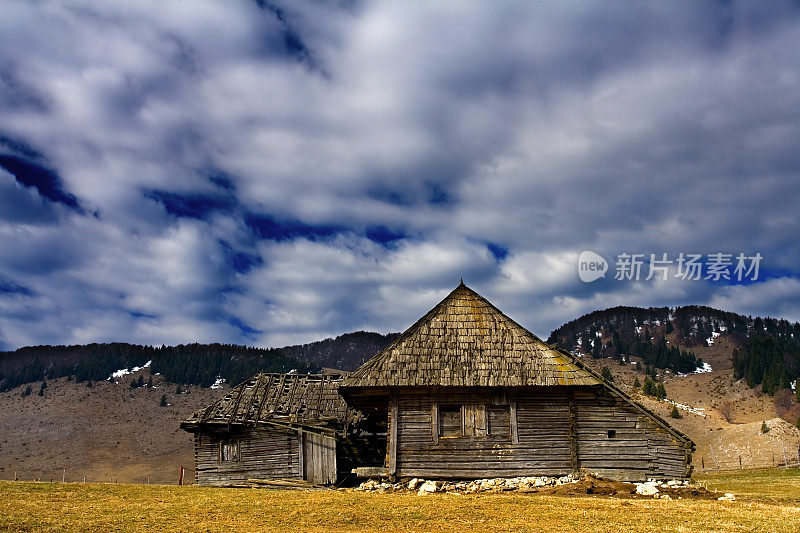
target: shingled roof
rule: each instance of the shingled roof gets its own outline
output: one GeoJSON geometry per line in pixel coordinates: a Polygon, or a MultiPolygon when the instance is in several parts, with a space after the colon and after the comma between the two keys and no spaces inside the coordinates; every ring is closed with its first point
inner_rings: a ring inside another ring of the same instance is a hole
{"type": "Polygon", "coordinates": [[[297,427],[340,428],[357,420],[362,415],[348,406],[338,392],[343,375],[301,374],[281,374],[261,373],[232,388],[230,392],[204,409],[197,412],[180,424],[182,428],[190,431],[204,425],[210,426],[255,425],[261,424],[297,427]]]}
{"type": "Polygon", "coordinates": [[[440,387],[596,385],[602,383],[595,375],[576,363],[571,356],[553,348],[505,315],[483,297],[462,283],[449,295],[392,343],[343,380],[342,387],[436,386],[440,387]]]}

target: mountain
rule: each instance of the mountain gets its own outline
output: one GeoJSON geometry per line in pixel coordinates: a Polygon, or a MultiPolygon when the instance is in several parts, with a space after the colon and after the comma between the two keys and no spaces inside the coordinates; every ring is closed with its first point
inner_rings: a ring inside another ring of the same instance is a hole
{"type": "Polygon", "coordinates": [[[10,390],[23,384],[62,377],[73,376],[77,382],[106,380],[115,372],[122,369],[141,368],[150,363],[152,372],[162,374],[170,383],[207,387],[217,382],[239,383],[257,372],[287,372],[294,370],[302,373],[319,372],[324,367],[342,370],[354,370],[367,359],[395,339],[400,334],[382,334],[360,331],[307,344],[276,348],[260,348],[223,344],[194,344],[155,347],[121,343],[110,343],[69,346],[33,346],[0,353],[0,392],[10,390]]]}
{"type": "Polygon", "coordinates": [[[580,356],[590,356],[595,359],[612,359],[618,361],[631,361],[632,356],[645,365],[679,374],[688,374],[707,367],[702,355],[721,358],[718,362],[726,366],[729,358],[733,366],[735,379],[744,379],[750,387],[761,386],[763,392],[773,395],[781,390],[788,389],[800,375],[800,324],[781,319],[750,317],[702,306],[644,308],[620,306],[590,313],[563,325],[552,332],[548,340],[580,356]],[[718,343],[721,336],[733,347],[726,353],[708,349],[718,343]]]}
{"type": "Polygon", "coordinates": [[[323,340],[301,345],[288,346],[280,349],[283,355],[306,361],[323,367],[349,371],[353,371],[382,349],[399,337],[400,333],[381,334],[372,332],[358,331],[323,340]]]}

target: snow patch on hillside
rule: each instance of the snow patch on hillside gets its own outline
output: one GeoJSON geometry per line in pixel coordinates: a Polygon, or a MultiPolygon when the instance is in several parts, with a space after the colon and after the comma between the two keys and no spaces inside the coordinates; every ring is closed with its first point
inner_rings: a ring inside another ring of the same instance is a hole
{"type": "Polygon", "coordinates": [[[112,373],[108,379],[109,381],[116,380],[126,375],[132,374],[146,368],[150,367],[152,361],[148,361],[142,367],[136,366],[131,369],[126,369],[128,368],[118,370],[112,373]]]}
{"type": "Polygon", "coordinates": [[[709,416],[705,413],[705,408],[698,408],[672,401],[671,400],[666,399],[662,401],[675,405],[678,409],[692,413],[701,416],[705,417],[709,416]]]}

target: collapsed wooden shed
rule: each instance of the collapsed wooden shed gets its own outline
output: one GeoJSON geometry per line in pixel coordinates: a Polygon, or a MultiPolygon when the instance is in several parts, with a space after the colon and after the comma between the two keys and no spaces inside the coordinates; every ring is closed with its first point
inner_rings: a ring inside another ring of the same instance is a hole
{"type": "Polygon", "coordinates": [[[385,463],[380,469],[366,464],[357,469],[358,474],[434,478],[475,478],[570,474],[584,468],[599,474],[623,480],[639,480],[647,477],[684,478],[691,474],[691,455],[694,445],[690,439],[566,352],[551,346],[523,328],[462,282],[456,289],[391,344],[342,381],[339,388],[348,404],[368,415],[383,417],[388,423],[385,463]]]}
{"type": "Polygon", "coordinates": [[[361,414],[347,405],[337,391],[343,375],[270,374],[257,375],[230,390],[226,395],[182,422],[180,427],[194,434],[196,482],[201,485],[234,485],[244,483],[249,479],[293,478],[320,484],[331,484],[349,473],[355,460],[368,462],[369,446],[359,445],[360,434],[354,430],[362,419],[361,414]]]}

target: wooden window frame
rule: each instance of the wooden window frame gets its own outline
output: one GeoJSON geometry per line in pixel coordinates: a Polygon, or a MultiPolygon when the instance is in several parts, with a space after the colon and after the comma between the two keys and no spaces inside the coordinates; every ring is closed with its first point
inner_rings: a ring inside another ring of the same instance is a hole
{"type": "Polygon", "coordinates": [[[464,435],[463,427],[464,423],[464,416],[463,407],[461,404],[453,403],[443,403],[439,404],[434,404],[433,412],[435,413],[435,418],[433,420],[436,428],[432,427],[435,443],[440,439],[447,439],[463,437],[464,435]],[[458,423],[459,429],[459,435],[444,435],[442,429],[441,413],[445,410],[452,411],[457,411],[459,419],[458,423]]]}
{"type": "Polygon", "coordinates": [[[438,444],[441,439],[466,438],[475,438],[482,439],[486,438],[503,439],[509,438],[514,445],[519,443],[517,420],[517,409],[516,402],[510,402],[504,405],[490,404],[461,404],[445,402],[434,402],[431,406],[431,435],[433,444],[438,444]],[[489,410],[498,407],[507,408],[509,416],[509,434],[490,434],[489,410]],[[451,409],[458,408],[459,415],[460,435],[446,435],[442,434],[441,413],[443,408],[451,409]],[[467,416],[472,416],[473,424],[467,424],[467,416]]]}
{"type": "Polygon", "coordinates": [[[218,464],[238,462],[241,461],[241,445],[240,440],[237,436],[237,438],[222,440],[218,442],[218,464]],[[235,451],[235,454],[233,458],[226,458],[226,448],[229,447],[233,447],[235,451]]]}

